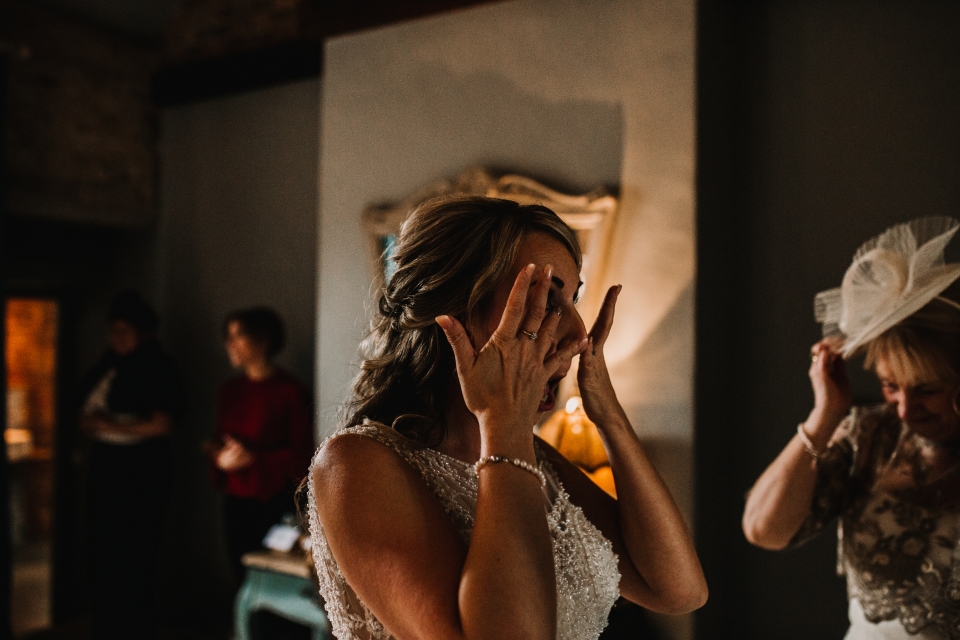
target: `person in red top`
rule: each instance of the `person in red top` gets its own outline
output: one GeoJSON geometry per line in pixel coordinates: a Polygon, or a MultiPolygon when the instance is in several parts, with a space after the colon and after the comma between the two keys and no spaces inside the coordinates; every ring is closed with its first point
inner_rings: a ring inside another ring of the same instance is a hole
{"type": "Polygon", "coordinates": [[[293,496],[295,488],[306,474],[314,448],[311,400],[309,392],[299,380],[272,362],[285,343],[283,323],[278,314],[268,307],[254,307],[230,313],[224,323],[225,348],[231,365],[241,373],[225,383],[219,392],[216,429],[217,445],[212,451],[215,484],[224,491],[224,527],[229,558],[238,579],[243,577],[242,554],[262,548],[262,541],[269,528],[280,521],[285,513],[295,511],[293,496]]]}

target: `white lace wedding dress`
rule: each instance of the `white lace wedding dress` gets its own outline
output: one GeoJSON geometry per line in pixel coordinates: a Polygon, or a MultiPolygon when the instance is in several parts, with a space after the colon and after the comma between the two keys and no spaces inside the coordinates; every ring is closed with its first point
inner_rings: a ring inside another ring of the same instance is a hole
{"type": "MultiPolygon", "coordinates": [[[[571,503],[553,468],[538,449],[538,465],[548,479],[544,497],[548,523],[553,544],[557,591],[557,640],[595,640],[606,626],[609,612],[619,594],[617,560],[610,543],[587,519],[579,507],[571,503]]],[[[476,506],[478,479],[472,465],[418,445],[388,427],[367,422],[363,425],[342,430],[332,437],[350,433],[370,437],[391,448],[419,472],[449,515],[461,537],[469,544],[476,506]]],[[[312,550],[327,613],[337,640],[386,640],[392,637],[346,582],[330,550],[318,515],[312,481],[309,485],[309,507],[312,550]]]]}

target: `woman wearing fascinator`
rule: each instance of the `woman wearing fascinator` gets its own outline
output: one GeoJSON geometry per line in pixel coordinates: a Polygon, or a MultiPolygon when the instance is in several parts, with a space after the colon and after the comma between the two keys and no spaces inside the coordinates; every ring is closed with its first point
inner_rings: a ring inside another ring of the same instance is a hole
{"type": "Polygon", "coordinates": [[[814,407],[789,443],[758,480],[748,496],[742,526],[749,542],[772,551],[801,544],[838,518],[838,571],[846,576],[850,624],[846,640],[920,638],[925,640],[960,639],[960,388],[960,304],[944,293],[960,276],[960,263],[946,263],[943,252],[960,225],[954,218],[923,218],[893,227],[860,247],[839,288],[823,292],[816,297],[817,320],[823,323],[825,338],[812,347],[809,373],[815,397],[814,407]],[[879,406],[853,407],[844,361],[857,354],[865,354],[865,367],[876,373],[885,402],[879,406]]]}

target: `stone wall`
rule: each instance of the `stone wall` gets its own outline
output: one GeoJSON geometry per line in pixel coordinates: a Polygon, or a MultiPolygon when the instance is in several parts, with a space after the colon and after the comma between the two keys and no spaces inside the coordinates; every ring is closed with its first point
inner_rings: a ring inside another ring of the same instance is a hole
{"type": "Polygon", "coordinates": [[[459,9],[473,5],[488,3],[493,0],[366,0],[362,3],[334,2],[327,0],[184,0],[179,4],[167,31],[164,55],[165,64],[175,65],[245,52],[264,50],[281,44],[299,41],[319,42],[328,37],[459,9]]]}
{"type": "Polygon", "coordinates": [[[149,79],[153,64],[151,52],[109,32],[52,14],[25,3],[2,1],[0,5],[0,39],[22,54],[13,57],[9,63],[7,137],[8,210],[11,214],[115,226],[134,227],[147,225],[154,218],[156,112],[149,100],[149,79]]]}

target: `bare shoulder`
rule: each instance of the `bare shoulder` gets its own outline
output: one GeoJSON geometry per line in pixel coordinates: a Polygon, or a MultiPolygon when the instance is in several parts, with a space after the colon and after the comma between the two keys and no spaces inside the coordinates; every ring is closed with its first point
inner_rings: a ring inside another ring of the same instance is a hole
{"type": "Polygon", "coordinates": [[[355,433],[345,433],[330,439],[320,448],[311,472],[316,498],[316,506],[329,541],[335,552],[339,548],[341,552],[339,560],[349,563],[348,556],[357,551],[369,551],[381,545],[392,546],[400,539],[430,538],[446,541],[457,548],[461,543],[452,523],[439,501],[418,471],[393,448],[379,439],[355,433]]]}
{"type": "Polygon", "coordinates": [[[347,475],[366,473],[373,469],[380,469],[404,462],[398,453],[386,445],[371,437],[355,433],[343,433],[328,439],[321,445],[316,455],[312,469],[313,480],[317,489],[337,485],[347,475]]]}
{"type": "Polygon", "coordinates": [[[316,506],[328,544],[346,581],[380,621],[398,637],[420,637],[425,628],[437,627],[434,637],[455,637],[458,586],[466,555],[466,547],[440,503],[419,473],[394,449],[375,438],[347,432],[328,440],[320,449],[311,472],[316,496],[316,506]]]}

